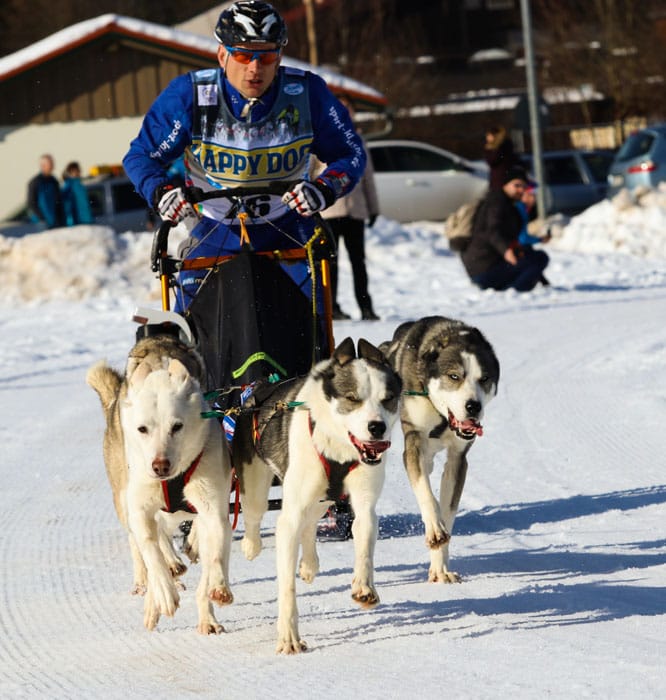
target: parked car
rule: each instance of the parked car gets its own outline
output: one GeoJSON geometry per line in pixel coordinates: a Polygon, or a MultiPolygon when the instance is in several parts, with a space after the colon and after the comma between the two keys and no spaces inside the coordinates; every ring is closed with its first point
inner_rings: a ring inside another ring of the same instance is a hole
{"type": "MultiPolygon", "coordinates": [[[[546,215],[560,213],[570,216],[577,214],[605,198],[607,193],[607,175],[614,156],[613,150],[599,149],[595,150],[570,150],[548,151],[543,154],[543,159],[545,186],[544,193],[546,215]]],[[[534,177],[532,155],[524,155],[520,157],[531,176],[534,177]]]]}
{"type": "Polygon", "coordinates": [[[483,195],[488,188],[488,174],[487,169],[441,148],[422,142],[406,140],[371,140],[366,143],[373,165],[381,215],[402,222],[421,220],[443,220],[462,205],[483,195]]]}
{"type": "MultiPolygon", "coordinates": [[[[119,233],[127,231],[146,231],[152,228],[148,208],[144,199],[136,192],[132,183],[124,174],[103,174],[81,180],[86,188],[95,224],[109,226],[119,233]]],[[[30,222],[25,207],[11,219],[0,224],[0,234],[14,237],[45,230],[43,224],[30,222]]]]}
{"type": "Polygon", "coordinates": [[[618,151],[608,173],[609,197],[615,194],[622,188],[634,189],[639,186],[655,187],[661,182],[666,181],[666,124],[659,124],[638,131],[630,135],[618,151]]]}

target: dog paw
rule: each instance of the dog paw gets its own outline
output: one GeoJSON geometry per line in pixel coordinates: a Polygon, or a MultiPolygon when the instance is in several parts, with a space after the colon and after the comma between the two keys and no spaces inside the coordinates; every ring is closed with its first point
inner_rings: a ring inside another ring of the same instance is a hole
{"type": "Polygon", "coordinates": [[[169,566],[170,573],[173,578],[178,578],[184,574],[187,570],[187,566],[180,560],[177,560],[172,563],[169,566]]]}
{"type": "Polygon", "coordinates": [[[208,593],[208,597],[210,600],[218,605],[227,605],[233,603],[233,595],[227,586],[219,585],[221,586],[216,586],[210,589],[208,593]]]}
{"type": "Polygon", "coordinates": [[[250,539],[247,535],[242,538],[241,543],[241,550],[247,560],[252,560],[258,556],[261,551],[262,547],[261,540],[257,541],[253,539],[250,539]]]}
{"type": "Polygon", "coordinates": [[[372,591],[367,593],[352,593],[352,599],[362,607],[368,609],[373,607],[377,605],[380,601],[379,597],[376,592],[372,591]]]}
{"type": "Polygon", "coordinates": [[[141,596],[143,597],[146,593],[147,589],[145,583],[134,583],[129,593],[134,596],[135,595],[141,596]]]}
{"type": "Polygon", "coordinates": [[[299,575],[302,580],[307,583],[312,583],[319,572],[319,566],[318,562],[306,562],[305,560],[301,560],[299,568],[299,575]]]}
{"type": "Polygon", "coordinates": [[[199,559],[198,542],[191,532],[190,534],[183,544],[182,550],[192,564],[198,563],[199,559]]]}
{"type": "Polygon", "coordinates": [[[154,603],[154,602],[148,590],[144,599],[144,614],[143,621],[144,627],[151,632],[156,627],[160,617],[160,613],[158,608],[154,603]]]}
{"type": "Polygon", "coordinates": [[[162,580],[159,578],[153,581],[149,581],[148,590],[148,595],[153,606],[158,610],[161,615],[172,617],[179,606],[179,596],[176,584],[173,579],[169,577],[162,580]]]}
{"type": "Polygon", "coordinates": [[[276,654],[280,654],[291,655],[301,653],[307,651],[307,644],[296,637],[290,635],[288,638],[278,640],[276,647],[276,654]]]}
{"type": "Polygon", "coordinates": [[[197,630],[199,634],[204,635],[215,635],[220,634],[226,632],[223,626],[213,619],[214,620],[209,620],[198,623],[197,630]]]}
{"type": "Polygon", "coordinates": [[[355,579],[352,583],[352,599],[364,608],[370,608],[375,606],[381,601],[374,587],[367,584],[356,583],[355,579]]]}
{"type": "Polygon", "coordinates": [[[439,583],[460,583],[462,579],[458,573],[445,570],[439,570],[429,569],[428,582],[439,583]]]}
{"type": "Polygon", "coordinates": [[[438,549],[450,541],[450,535],[443,527],[433,528],[434,529],[428,528],[426,531],[425,544],[430,549],[438,549]]]}

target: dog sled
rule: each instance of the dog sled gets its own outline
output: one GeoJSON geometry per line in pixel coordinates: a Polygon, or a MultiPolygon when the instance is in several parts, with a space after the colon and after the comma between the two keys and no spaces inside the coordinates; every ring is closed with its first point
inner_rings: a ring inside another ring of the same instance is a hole
{"type": "MultiPolygon", "coordinates": [[[[314,235],[306,243],[269,251],[255,250],[247,224],[262,218],[254,214],[267,194],[281,196],[296,183],[283,181],[260,187],[239,187],[205,192],[198,188],[185,188],[186,196],[193,205],[209,199],[225,198],[231,205],[226,217],[239,219],[241,249],[232,255],[178,259],[168,253],[171,222],[163,222],[154,234],[150,266],[160,280],[161,310],[137,308],[133,319],[140,324],[137,335],[170,333],[195,346],[203,358],[207,376],[205,390],[212,407],[208,417],[219,420],[229,441],[233,440],[236,416],[243,410],[244,400],[261,384],[263,394],[270,394],[270,385],[306,374],[316,362],[331,356],[334,348],[329,260],[336,252],[323,218],[314,215],[314,235]],[[172,296],[181,293],[179,278],[184,271],[204,276],[188,307],[178,313],[172,310],[172,296]],[[289,274],[291,266],[306,262],[309,272],[309,296],[289,274]]],[[[344,517],[347,505],[342,501],[337,507],[346,522],[340,534],[330,515],[321,526],[334,537],[348,538],[352,515],[344,517]]],[[[240,509],[238,483],[234,478],[231,507],[236,525],[240,509]]],[[[268,509],[280,510],[282,498],[271,498],[268,509]]]]}

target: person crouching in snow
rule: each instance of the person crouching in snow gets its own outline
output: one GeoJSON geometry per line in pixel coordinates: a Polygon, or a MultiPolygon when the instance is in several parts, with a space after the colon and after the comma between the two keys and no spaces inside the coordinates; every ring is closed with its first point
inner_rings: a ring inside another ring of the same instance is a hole
{"type": "Polygon", "coordinates": [[[519,238],[523,225],[523,219],[516,205],[521,199],[527,186],[528,179],[525,169],[515,166],[507,171],[502,188],[498,190],[489,190],[483,200],[475,217],[470,242],[461,255],[462,262],[472,282],[482,289],[492,288],[498,290],[515,289],[521,292],[532,290],[543,278],[543,273],[549,262],[549,257],[544,251],[521,245],[519,238]]]}

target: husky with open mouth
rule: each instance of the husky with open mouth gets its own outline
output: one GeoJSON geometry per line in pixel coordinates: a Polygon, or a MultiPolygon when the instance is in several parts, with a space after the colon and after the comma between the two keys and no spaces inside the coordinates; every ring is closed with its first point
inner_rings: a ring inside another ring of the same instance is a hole
{"type": "Polygon", "coordinates": [[[403,459],[408,476],[418,502],[425,529],[426,544],[431,553],[429,580],[435,582],[455,582],[460,580],[459,575],[449,569],[449,542],[465,481],[467,469],[467,455],[477,436],[483,435],[482,421],[486,405],[496,395],[500,374],[499,362],[491,345],[479,330],[460,321],[438,316],[434,316],[403,324],[396,329],[393,340],[379,345],[404,383],[401,419],[404,441],[403,459]],[[430,484],[436,454],[445,449],[447,453],[438,502],[430,484]]]}
{"type": "Polygon", "coordinates": [[[398,416],[402,382],[378,349],[362,338],[358,343],[358,356],[351,338],[346,338],[335,350],[331,358],[318,363],[307,376],[285,381],[276,385],[258,386],[239,417],[232,446],[234,466],[240,481],[245,530],[241,547],[248,560],[256,557],[261,549],[260,524],[267,507],[268,494],[274,474],[282,480],[282,505],[276,528],[278,595],[277,652],[289,654],[303,651],[307,647],[299,635],[295,588],[295,571],[305,582],[311,582],[320,569],[315,543],[317,523],[329,506],[344,493],[348,494],[355,517],[352,529],[355,552],[351,597],[364,608],[374,606],[380,601],[374,586],[373,555],[379,527],[375,507],[384,482],[384,455],[390,444],[390,432],[398,416]],[[299,545],[302,549],[302,557],[297,568],[299,545]]]}

